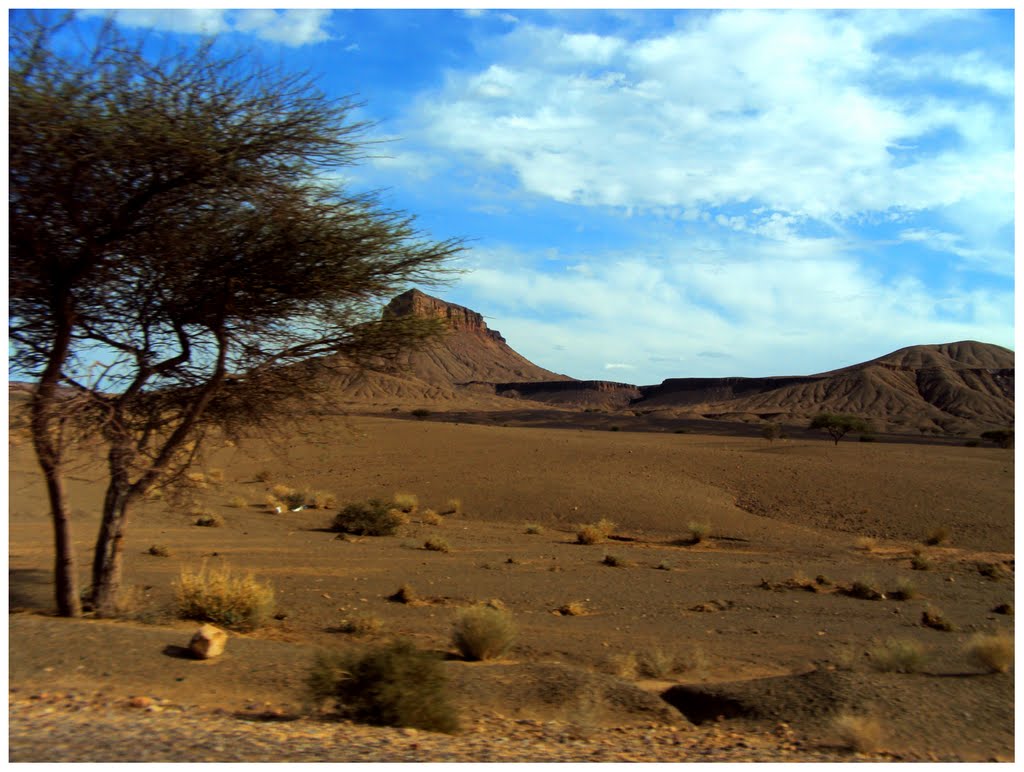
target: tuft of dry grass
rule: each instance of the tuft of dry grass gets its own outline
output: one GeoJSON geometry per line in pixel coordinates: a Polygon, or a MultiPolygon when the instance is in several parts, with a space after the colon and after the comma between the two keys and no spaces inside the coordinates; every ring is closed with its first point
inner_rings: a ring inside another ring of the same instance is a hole
{"type": "Polygon", "coordinates": [[[398,492],[394,494],[392,502],[395,508],[406,514],[413,514],[417,509],[419,505],[419,499],[415,494],[398,492]]]}
{"type": "Polygon", "coordinates": [[[674,568],[673,567],[671,562],[667,560],[662,560],[654,567],[659,570],[670,571],[674,568]]]}
{"type": "Polygon", "coordinates": [[[951,632],[955,630],[955,626],[945,618],[939,610],[931,606],[927,606],[922,612],[921,621],[922,626],[945,632],[951,632]]]}
{"type": "Polygon", "coordinates": [[[295,489],[293,487],[279,483],[270,487],[269,492],[276,499],[283,501],[289,496],[295,493],[295,489]]]}
{"type": "Polygon", "coordinates": [[[438,526],[442,525],[445,518],[432,509],[426,509],[422,515],[422,522],[427,525],[438,526]]]}
{"type": "Polygon", "coordinates": [[[885,595],[873,578],[862,578],[855,581],[848,587],[840,590],[841,593],[850,597],[866,600],[881,600],[885,599],[885,595]]]}
{"type": "Polygon", "coordinates": [[[604,565],[612,567],[627,567],[632,564],[630,562],[618,556],[610,554],[605,554],[601,562],[604,565]]]}
{"type": "Polygon", "coordinates": [[[894,600],[903,600],[903,601],[915,599],[920,597],[920,592],[916,586],[908,579],[902,578],[897,581],[896,588],[887,595],[894,600]]]}
{"type": "Polygon", "coordinates": [[[207,487],[207,476],[203,472],[199,471],[197,472],[189,472],[185,474],[185,481],[192,487],[202,489],[207,487]]]}
{"type": "Polygon", "coordinates": [[[450,498],[446,503],[445,509],[441,510],[440,514],[458,516],[462,514],[463,510],[463,505],[461,500],[457,498],[450,498]]]}
{"type": "Polygon", "coordinates": [[[486,605],[478,605],[458,611],[455,619],[452,640],[461,655],[467,660],[478,661],[498,658],[504,655],[510,648],[515,639],[516,627],[509,612],[486,605]]]}
{"type": "Polygon", "coordinates": [[[259,471],[255,474],[254,479],[259,482],[267,482],[271,479],[272,475],[270,471],[265,469],[259,471]]]}
{"type": "Polygon", "coordinates": [[[871,552],[875,550],[878,544],[877,539],[873,537],[863,536],[856,539],[854,543],[855,548],[862,551],[871,552]]]}
{"type": "Polygon", "coordinates": [[[224,482],[225,476],[224,470],[219,468],[214,468],[207,471],[206,474],[207,481],[216,484],[220,484],[224,482]]]}
{"type": "Polygon", "coordinates": [[[159,557],[170,557],[171,553],[170,549],[165,545],[153,545],[147,550],[147,554],[159,557]]]}
{"type": "Polygon", "coordinates": [[[525,525],[525,534],[532,535],[537,535],[542,534],[544,530],[542,526],[538,524],[534,524],[530,523],[525,525]]]}
{"type": "Polygon", "coordinates": [[[445,539],[438,537],[431,537],[424,541],[423,548],[428,551],[435,551],[445,553],[451,553],[451,548],[449,544],[445,539]]]}
{"type": "Polygon", "coordinates": [[[932,531],[924,541],[925,545],[933,546],[940,545],[948,542],[950,538],[949,530],[943,527],[939,527],[932,531]]]}
{"type": "Polygon", "coordinates": [[[597,523],[581,525],[576,537],[577,543],[587,545],[597,544],[605,541],[615,528],[615,524],[611,521],[606,519],[601,519],[597,523]]]}
{"type": "Polygon", "coordinates": [[[264,496],[264,503],[270,510],[279,510],[284,511],[286,507],[284,503],[281,500],[269,493],[264,496]]]}
{"type": "Polygon", "coordinates": [[[971,662],[983,668],[989,673],[1007,673],[1014,664],[1014,641],[1012,636],[1001,631],[993,634],[980,633],[973,636],[967,643],[964,650],[971,662]]]}
{"type": "Polygon", "coordinates": [[[566,616],[581,616],[589,614],[589,610],[583,601],[572,601],[563,605],[556,610],[559,615],[566,616]]]}
{"type": "Polygon", "coordinates": [[[310,489],[304,489],[302,493],[304,505],[309,508],[326,509],[335,507],[337,501],[336,496],[332,493],[320,490],[310,489]]]}
{"type": "Polygon", "coordinates": [[[929,570],[933,567],[932,563],[926,556],[920,555],[914,555],[911,559],[911,566],[912,570],[924,571],[929,570]]]}
{"type": "Polygon", "coordinates": [[[237,495],[229,499],[228,505],[235,508],[246,508],[248,504],[247,500],[241,496],[237,495]]]}
{"type": "Polygon", "coordinates": [[[234,576],[228,566],[208,569],[205,562],[196,573],[184,568],[174,586],[178,614],[183,618],[206,621],[241,630],[250,630],[261,626],[271,618],[274,608],[274,592],[271,584],[257,581],[251,573],[240,576],[234,576]]]}
{"type": "Polygon", "coordinates": [[[992,609],[992,613],[1004,615],[1013,615],[1014,611],[1013,604],[1005,602],[999,604],[992,609]]]}
{"type": "Polygon", "coordinates": [[[386,598],[388,601],[412,605],[420,601],[417,593],[410,584],[406,583],[400,586],[395,592],[386,598]]]}
{"type": "Polygon", "coordinates": [[[711,524],[692,521],[687,524],[687,533],[686,542],[689,544],[697,544],[702,542],[709,538],[711,531],[711,524]]]}
{"type": "Polygon", "coordinates": [[[198,515],[197,516],[194,522],[194,526],[207,527],[223,527],[225,523],[224,519],[218,514],[210,512],[206,512],[204,513],[193,513],[198,515]]]}
{"type": "Polygon", "coordinates": [[[874,717],[846,712],[837,715],[832,723],[832,728],[843,746],[860,753],[871,753],[880,750],[884,735],[882,723],[874,717]]]}
{"type": "Polygon", "coordinates": [[[335,630],[338,632],[355,636],[363,636],[377,634],[383,629],[384,623],[380,618],[373,615],[359,614],[342,620],[335,630]]]}
{"type": "Polygon", "coordinates": [[[927,652],[924,646],[916,640],[910,639],[889,639],[883,643],[873,648],[869,652],[870,661],[873,667],[882,672],[915,673],[921,671],[927,660],[927,652]]]}

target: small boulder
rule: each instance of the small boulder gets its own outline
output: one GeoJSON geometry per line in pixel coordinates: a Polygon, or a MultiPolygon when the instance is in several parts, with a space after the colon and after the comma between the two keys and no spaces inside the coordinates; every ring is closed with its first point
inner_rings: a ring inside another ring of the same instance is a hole
{"type": "Polygon", "coordinates": [[[228,636],[226,632],[210,624],[203,624],[196,632],[190,641],[189,648],[195,658],[202,659],[209,659],[219,656],[224,650],[228,636]]]}

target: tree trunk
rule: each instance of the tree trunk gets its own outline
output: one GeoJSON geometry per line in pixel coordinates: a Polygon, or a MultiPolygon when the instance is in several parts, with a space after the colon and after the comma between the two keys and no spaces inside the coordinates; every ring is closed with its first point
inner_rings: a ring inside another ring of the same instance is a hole
{"type": "Polygon", "coordinates": [[[55,341],[31,402],[31,429],[34,449],[45,480],[54,530],[55,550],[54,576],[57,609],[59,614],[66,617],[79,617],[82,613],[81,601],[78,590],[69,513],[63,481],[63,441],[57,424],[61,408],[57,403],[60,372],[70,346],[72,312],[65,307],[63,314],[58,314],[55,341]]]}
{"type": "Polygon", "coordinates": [[[128,507],[132,499],[127,469],[124,463],[126,451],[115,444],[110,451],[108,459],[111,475],[104,501],[101,524],[94,552],[92,572],[92,601],[95,613],[100,617],[116,616],[122,573],[122,551],[125,525],[127,520],[128,507]]]}

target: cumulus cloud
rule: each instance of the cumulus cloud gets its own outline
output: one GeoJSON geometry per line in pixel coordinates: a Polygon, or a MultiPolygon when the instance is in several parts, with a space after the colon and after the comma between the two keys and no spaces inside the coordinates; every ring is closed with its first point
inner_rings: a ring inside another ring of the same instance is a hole
{"type": "Polygon", "coordinates": [[[123,9],[114,11],[82,10],[85,16],[113,13],[118,23],[126,26],[147,28],[187,34],[215,35],[232,32],[248,34],[261,40],[292,46],[300,46],[329,40],[331,36],[324,28],[331,13],[330,9],[295,9],[283,10],[263,9],[241,10],[191,9],[123,9]]]}
{"type": "Polygon", "coordinates": [[[1013,164],[1012,110],[1005,109],[1012,92],[1013,70],[979,52],[900,59],[882,44],[890,34],[919,31],[945,14],[833,13],[730,11],[708,15],[698,14],[671,31],[628,40],[615,35],[579,34],[523,22],[492,46],[493,60],[481,70],[450,71],[444,88],[422,99],[417,117],[430,144],[484,167],[512,171],[527,191],[559,202],[636,208],[672,207],[690,211],[754,201],[786,216],[831,220],[896,209],[915,210],[951,206],[995,189],[1005,198],[997,216],[1012,216],[1013,164]],[[899,89],[937,72],[958,83],[983,87],[996,108],[973,96],[909,97],[899,89]],[[947,148],[921,150],[920,140],[945,132],[952,138],[947,148]]]}

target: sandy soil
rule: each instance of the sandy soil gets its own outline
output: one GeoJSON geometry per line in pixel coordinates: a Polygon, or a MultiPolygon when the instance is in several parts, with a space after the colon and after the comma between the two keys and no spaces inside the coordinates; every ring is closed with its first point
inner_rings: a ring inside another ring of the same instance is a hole
{"type": "MultiPolygon", "coordinates": [[[[755,735],[785,724],[807,748],[835,747],[831,721],[839,711],[870,712],[886,727],[883,749],[899,758],[1013,758],[1013,674],[984,674],[962,651],[974,632],[1013,631],[1013,617],[991,611],[1013,600],[1013,451],[955,446],[791,440],[772,443],[744,437],[535,428],[354,416],[321,418],[304,431],[217,449],[206,459],[205,470],[223,470],[223,481],[193,492],[199,504],[224,516],[224,528],[196,528],[187,508],[152,500],[141,505],[127,528],[125,577],[139,595],[134,621],[53,619],[50,531],[40,482],[27,443],[13,443],[10,452],[10,686],[19,694],[75,689],[115,700],[139,694],[229,711],[267,705],[284,712],[302,711],[302,682],[315,649],[353,645],[352,637],[333,631],[355,613],[378,617],[385,627],[373,640],[404,634],[426,648],[450,652],[450,624],[456,608],[498,598],[513,612],[519,628],[517,643],[504,664],[480,666],[448,662],[465,711],[492,710],[513,719],[595,722],[614,727],[660,720],[692,728],[722,714],[725,726],[755,735]],[[254,633],[233,636],[225,657],[201,663],[179,656],[196,623],[176,620],[168,609],[179,570],[206,562],[228,564],[273,582],[283,618],[254,633]],[[327,530],[333,509],[274,514],[261,503],[274,482],[323,489],[345,502],[415,492],[424,508],[442,509],[449,498],[460,498],[463,512],[430,526],[417,517],[396,536],[340,540],[327,530]],[[871,667],[867,651],[890,637],[923,642],[931,655],[919,674],[882,673],[871,667]],[[657,648],[679,655],[690,667],[659,681],[639,680],[622,670],[623,657],[657,648]],[[901,581],[913,582],[918,598],[862,601],[839,591],[861,578],[891,593],[901,581]],[[585,546],[574,543],[576,527],[602,518],[618,524],[609,542],[585,546]],[[944,633],[919,624],[925,606],[938,608],[957,630],[944,633]],[[698,545],[679,545],[690,522],[710,524],[711,537],[698,545]],[[406,582],[425,599],[420,605],[401,605],[386,598],[406,582]],[[949,529],[949,542],[928,548],[921,541],[937,527],[949,529]],[[432,535],[449,541],[450,553],[429,552],[421,546],[432,535]],[[555,609],[580,600],[590,613],[563,617],[555,609]],[[931,561],[931,570],[910,569],[915,548],[931,561]],[[816,593],[799,588],[795,579],[820,577],[816,593]],[[170,558],[147,554],[151,545],[166,545],[170,558]],[[610,553],[626,565],[611,568],[601,561],[610,553]],[[615,670],[618,695],[602,679],[615,670]],[[235,495],[248,501],[244,509],[228,505],[235,495]],[[984,576],[978,564],[998,567],[984,576]],[[858,537],[876,537],[868,549],[858,537]]],[[[97,524],[101,471],[85,462],[74,471],[75,533],[82,565],[86,567],[97,524]]]]}

